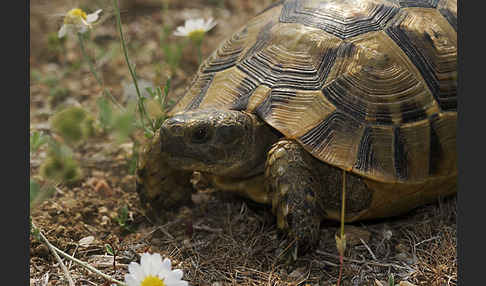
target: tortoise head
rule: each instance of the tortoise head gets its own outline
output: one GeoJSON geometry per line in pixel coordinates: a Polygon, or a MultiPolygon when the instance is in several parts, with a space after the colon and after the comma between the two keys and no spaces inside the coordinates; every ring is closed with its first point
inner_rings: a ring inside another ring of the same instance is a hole
{"type": "Polygon", "coordinates": [[[268,126],[258,119],[255,115],[240,111],[212,109],[200,109],[176,114],[165,121],[162,125],[160,131],[161,150],[164,158],[172,169],[191,170],[205,172],[217,175],[235,177],[242,177],[255,175],[258,170],[262,172],[266,157],[266,153],[272,143],[277,139],[268,126]]]}

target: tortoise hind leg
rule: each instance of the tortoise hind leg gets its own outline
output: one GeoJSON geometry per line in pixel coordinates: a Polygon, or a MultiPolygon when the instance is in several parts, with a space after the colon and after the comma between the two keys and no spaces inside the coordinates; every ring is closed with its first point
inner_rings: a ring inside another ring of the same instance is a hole
{"type": "Polygon", "coordinates": [[[276,215],[278,227],[286,232],[292,240],[296,241],[294,251],[306,251],[310,248],[315,247],[319,239],[319,227],[322,216],[322,209],[319,202],[322,201],[318,198],[320,191],[320,181],[314,165],[316,159],[303,149],[300,144],[292,140],[283,139],[273,145],[268,155],[265,173],[266,185],[269,189],[272,199],[272,211],[276,215]]]}

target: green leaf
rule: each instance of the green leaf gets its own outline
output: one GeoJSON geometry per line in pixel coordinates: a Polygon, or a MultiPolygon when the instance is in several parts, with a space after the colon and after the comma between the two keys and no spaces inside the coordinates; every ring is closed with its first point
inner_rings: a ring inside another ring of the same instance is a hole
{"type": "Polygon", "coordinates": [[[123,141],[127,139],[132,133],[135,129],[135,127],[134,123],[136,119],[134,114],[130,112],[125,112],[116,115],[113,122],[113,128],[117,135],[118,135],[118,139],[119,141],[123,141]]]}
{"type": "Polygon", "coordinates": [[[36,199],[40,192],[40,188],[39,184],[35,181],[31,179],[30,180],[30,202],[32,202],[36,199]]]}
{"type": "Polygon", "coordinates": [[[129,174],[134,175],[136,173],[137,167],[138,158],[138,154],[134,153],[133,154],[130,158],[129,158],[127,163],[128,165],[128,170],[129,174]]]}
{"type": "Polygon", "coordinates": [[[161,126],[165,120],[165,115],[164,117],[158,118],[156,120],[154,126],[155,124],[155,128],[156,130],[160,129],[161,126]]]}
{"type": "Polygon", "coordinates": [[[390,273],[388,281],[389,286],[394,286],[395,284],[394,279],[394,275],[391,273],[390,273]]]}
{"type": "Polygon", "coordinates": [[[50,180],[52,182],[74,182],[81,178],[82,173],[78,163],[73,157],[73,152],[67,145],[61,144],[53,139],[49,139],[48,155],[41,165],[39,171],[41,176],[46,179],[50,180]]]}
{"type": "Polygon", "coordinates": [[[35,131],[31,133],[30,138],[30,150],[31,152],[35,152],[43,145],[47,143],[47,136],[37,131],[35,131]]]}
{"type": "Polygon", "coordinates": [[[115,256],[115,253],[111,245],[110,244],[106,244],[104,245],[107,252],[109,254],[113,256],[115,256]]]}
{"type": "Polygon", "coordinates": [[[160,103],[163,110],[165,111],[167,108],[167,101],[169,93],[169,91],[171,83],[171,78],[169,77],[166,82],[166,83],[164,87],[164,94],[163,98],[160,103]]]}
{"type": "Polygon", "coordinates": [[[53,88],[59,85],[59,79],[55,76],[50,75],[48,76],[47,76],[41,81],[48,86],[48,87],[53,88]]]}
{"type": "Polygon", "coordinates": [[[55,188],[51,186],[47,185],[48,186],[41,186],[34,180],[30,179],[30,187],[29,191],[30,195],[30,201],[29,199],[30,207],[31,209],[38,205],[49,197],[55,192],[55,188]]]}
{"type": "Polygon", "coordinates": [[[124,206],[118,210],[118,215],[116,218],[117,221],[121,228],[122,227],[125,231],[132,232],[133,232],[133,228],[132,226],[128,224],[129,214],[128,210],[128,206],[124,206]]]}
{"type": "Polygon", "coordinates": [[[30,77],[31,85],[34,82],[41,81],[42,79],[42,73],[37,69],[31,68],[30,77]]]}
{"type": "Polygon", "coordinates": [[[64,109],[54,114],[50,119],[51,126],[52,130],[58,134],[69,144],[78,144],[82,140],[87,138],[92,135],[92,129],[93,120],[92,116],[85,110],[80,107],[72,106],[64,109]]]}
{"type": "Polygon", "coordinates": [[[149,139],[153,138],[154,134],[153,131],[150,130],[146,128],[144,131],[144,136],[149,139]]]}
{"type": "Polygon", "coordinates": [[[47,50],[50,52],[56,53],[57,52],[62,52],[63,48],[63,45],[65,41],[65,38],[59,38],[56,32],[49,32],[47,36],[47,50]]]}
{"type": "Polygon", "coordinates": [[[166,84],[164,88],[164,94],[166,98],[168,95],[171,83],[171,78],[169,77],[166,82],[166,84]]]}
{"type": "Polygon", "coordinates": [[[64,87],[56,86],[55,87],[51,87],[49,91],[49,96],[52,98],[60,100],[66,99],[70,94],[70,90],[64,87]]]}
{"type": "Polygon", "coordinates": [[[149,94],[151,98],[155,98],[156,97],[156,93],[157,92],[153,91],[152,87],[146,87],[145,89],[149,94]]]}
{"type": "Polygon", "coordinates": [[[49,156],[42,164],[40,167],[40,174],[45,178],[54,182],[60,181],[61,182],[72,182],[76,181],[81,178],[81,170],[79,166],[77,161],[70,157],[65,157],[49,156]]]}
{"type": "Polygon", "coordinates": [[[99,116],[98,118],[102,127],[104,130],[108,130],[111,126],[113,121],[113,110],[110,101],[105,97],[100,97],[97,101],[97,105],[99,109],[99,116]]]}
{"type": "Polygon", "coordinates": [[[128,217],[128,208],[125,206],[119,210],[118,215],[116,219],[118,222],[120,226],[126,226],[126,224],[128,217]]]}
{"type": "Polygon", "coordinates": [[[35,240],[40,240],[40,232],[38,228],[34,227],[34,225],[32,223],[32,218],[33,217],[29,216],[30,233],[32,235],[33,235],[35,240]]]}

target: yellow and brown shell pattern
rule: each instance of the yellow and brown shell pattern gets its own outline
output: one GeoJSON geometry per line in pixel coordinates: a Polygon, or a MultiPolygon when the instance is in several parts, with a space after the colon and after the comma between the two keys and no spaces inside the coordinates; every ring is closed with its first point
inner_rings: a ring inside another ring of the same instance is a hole
{"type": "Polygon", "coordinates": [[[452,176],[456,174],[457,64],[457,0],[288,0],[277,2],[264,10],[228,39],[203,63],[186,94],[175,106],[171,114],[194,109],[214,107],[252,112],[287,137],[297,140],[309,152],[322,161],[377,181],[419,183],[433,177],[452,176]]]}

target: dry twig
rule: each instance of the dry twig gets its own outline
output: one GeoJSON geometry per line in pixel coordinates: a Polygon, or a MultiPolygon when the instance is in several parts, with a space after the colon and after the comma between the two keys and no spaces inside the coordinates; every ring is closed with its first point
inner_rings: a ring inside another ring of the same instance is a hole
{"type": "Polygon", "coordinates": [[[103,273],[95,268],[91,266],[87,263],[76,258],[64,252],[53,245],[52,245],[42,233],[40,229],[35,226],[32,221],[32,227],[38,230],[42,240],[49,248],[53,253],[56,258],[59,262],[69,282],[69,286],[73,286],[75,285],[70,276],[66,267],[62,262],[58,254],[59,254],[85,268],[90,271],[95,273],[110,281],[119,284],[117,285],[127,286],[125,283],[115,279],[110,276],[103,273]]]}
{"type": "Polygon", "coordinates": [[[38,227],[32,222],[31,223],[32,227],[37,230],[41,239],[47,246],[54,256],[58,262],[70,286],[75,286],[73,279],[72,279],[67,268],[59,256],[56,250],[57,250],[49,241],[38,227]]]}

